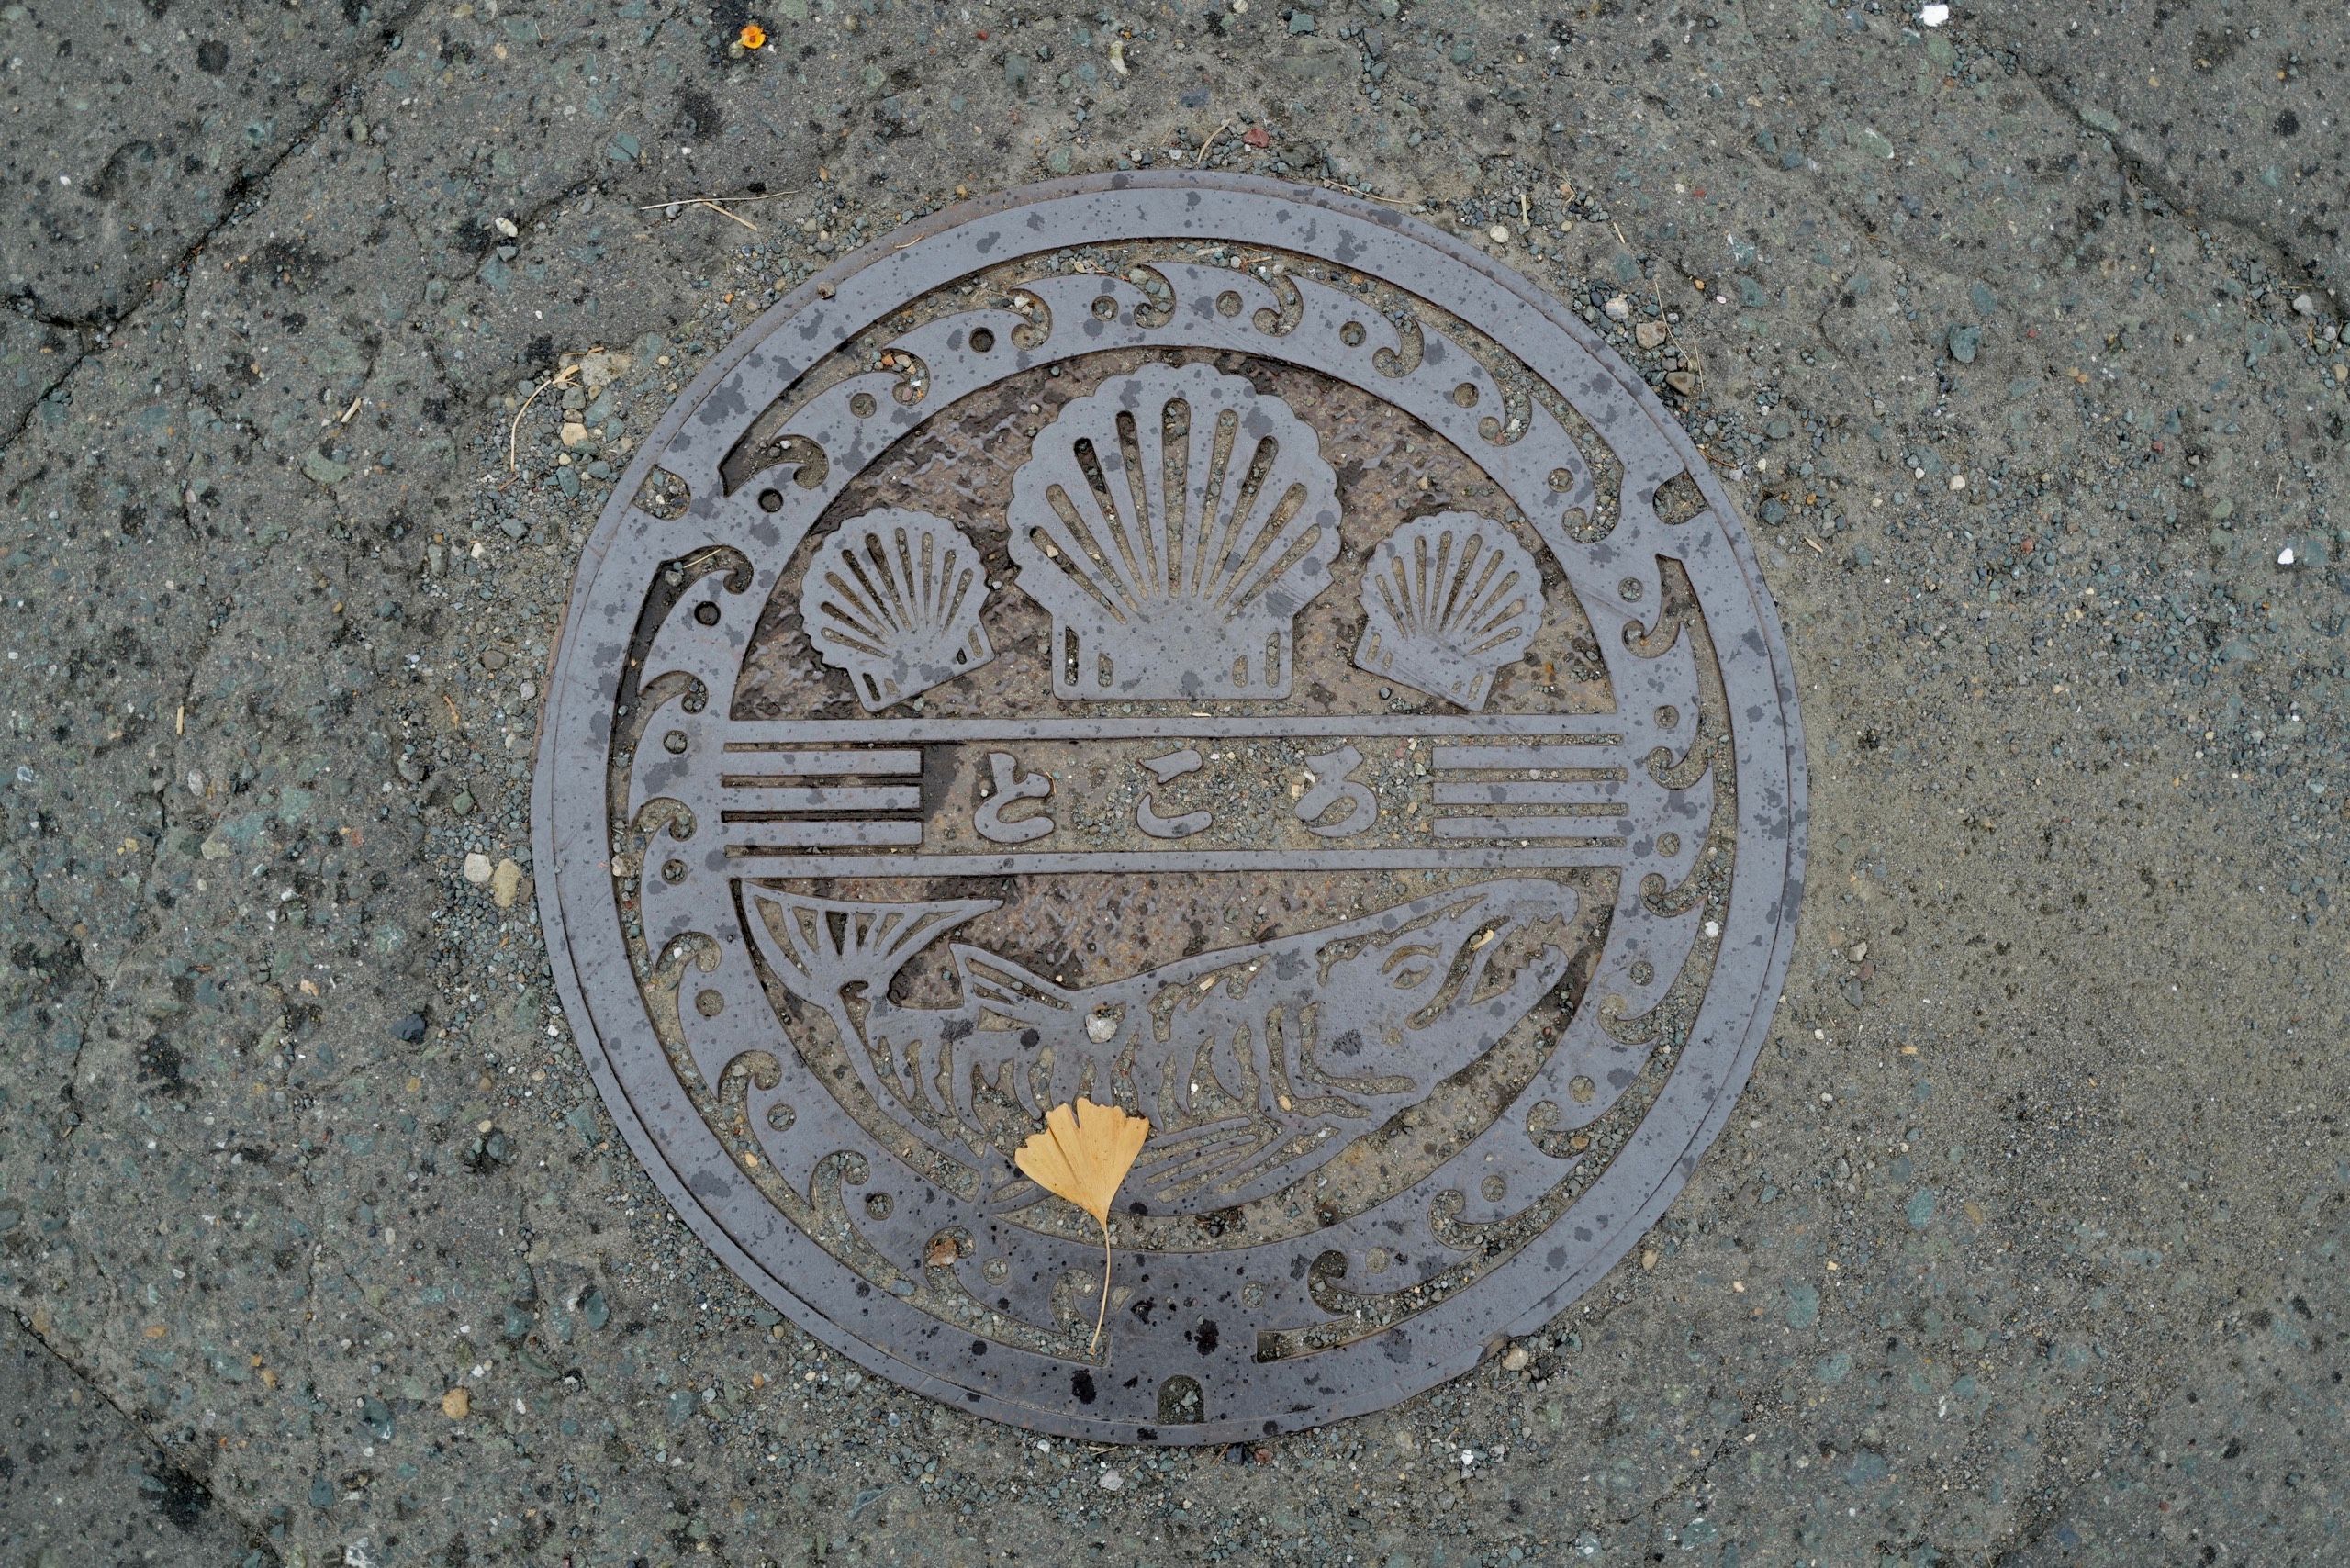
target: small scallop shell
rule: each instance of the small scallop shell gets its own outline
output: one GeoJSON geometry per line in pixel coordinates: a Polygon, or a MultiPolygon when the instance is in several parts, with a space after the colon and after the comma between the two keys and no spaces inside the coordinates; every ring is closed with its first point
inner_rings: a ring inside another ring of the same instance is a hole
{"type": "Polygon", "coordinates": [[[807,635],[823,662],[847,674],[865,709],[877,711],[983,666],[994,655],[980,617],[988,588],[979,551],[955,525],[934,515],[889,508],[853,518],[815,551],[806,568],[800,607],[807,635]]]}
{"type": "Polygon", "coordinates": [[[1365,570],[1361,596],[1367,623],[1354,659],[1359,667],[1474,711],[1483,707],[1497,670],[1528,652],[1544,617],[1538,566],[1502,523],[1472,513],[1449,511],[1408,521],[1380,543],[1365,570]]]}
{"type": "Polygon", "coordinates": [[[1015,476],[1010,506],[1011,554],[1022,569],[1018,586],[1054,617],[1051,665],[1056,694],[1068,700],[1270,699],[1288,695],[1292,681],[1293,616],[1327,586],[1340,535],[1336,477],[1319,454],[1314,432],[1278,398],[1208,366],[1148,364],[1068,405],[1035,442],[1031,459],[1015,476]]]}

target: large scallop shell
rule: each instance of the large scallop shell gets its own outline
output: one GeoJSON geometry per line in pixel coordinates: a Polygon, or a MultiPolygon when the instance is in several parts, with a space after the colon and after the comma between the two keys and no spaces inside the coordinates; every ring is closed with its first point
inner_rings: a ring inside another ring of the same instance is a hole
{"type": "Polygon", "coordinates": [[[994,655],[979,615],[989,589],[979,549],[955,525],[934,515],[885,508],[853,518],[813,553],[803,577],[800,606],[806,634],[824,662],[846,673],[866,710],[877,711],[979,667],[994,655]]]}
{"type": "Polygon", "coordinates": [[[1204,364],[1147,365],[1069,403],[1034,442],[1031,457],[1015,476],[1010,503],[1011,553],[1022,569],[1018,586],[1054,617],[1050,664],[1056,694],[1066,699],[1278,699],[1292,689],[1294,615],[1330,582],[1329,564],[1340,545],[1336,479],[1309,428],[1279,399],[1204,364]]]}
{"type": "Polygon", "coordinates": [[[1497,670],[1528,652],[1543,620],[1544,607],[1537,565],[1502,523],[1474,513],[1449,510],[1408,521],[1379,543],[1365,571],[1361,597],[1367,622],[1354,659],[1359,667],[1474,711],[1483,707],[1497,670]]]}

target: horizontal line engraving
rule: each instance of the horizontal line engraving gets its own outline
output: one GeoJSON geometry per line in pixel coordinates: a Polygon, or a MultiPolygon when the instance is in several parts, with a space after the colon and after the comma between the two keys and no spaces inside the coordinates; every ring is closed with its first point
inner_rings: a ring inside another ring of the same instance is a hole
{"type": "Polygon", "coordinates": [[[1393,870],[1505,870],[1615,866],[1623,859],[1621,841],[1587,838],[1577,844],[1522,847],[1493,846],[1348,850],[1257,850],[1180,852],[1075,852],[992,855],[923,854],[867,856],[792,854],[789,846],[767,842],[728,844],[729,857],[745,862],[744,874],[767,877],[872,878],[1079,874],[1131,875],[1194,872],[1350,872],[1393,870]]]}
{"type": "Polygon", "coordinates": [[[1434,786],[1434,802],[1438,805],[1503,806],[1506,805],[1599,807],[1611,813],[1622,809],[1613,798],[1622,784],[1619,776],[1610,778],[1572,781],[1438,781],[1434,786]]]}
{"type": "Polygon", "coordinates": [[[922,756],[918,750],[823,750],[789,749],[784,745],[755,742],[746,744],[730,739],[724,746],[725,751],[755,753],[766,771],[757,775],[722,775],[722,783],[729,787],[760,785],[770,776],[823,777],[847,775],[889,775],[920,773],[922,756]]]}
{"type": "MultiPolygon", "coordinates": [[[[1439,770],[1557,770],[1586,773],[1594,770],[1584,742],[1578,740],[1561,745],[1517,745],[1478,746],[1438,745],[1430,765],[1439,770]]],[[[1606,744],[1620,744],[1621,736],[1606,736],[1606,744]]],[[[1621,778],[1623,770],[1611,768],[1607,772],[1621,778]]]]}
{"type": "MultiPolygon", "coordinates": [[[[1593,829],[1601,823],[1594,815],[1583,814],[1550,816],[1456,816],[1438,818],[1432,826],[1438,838],[1516,839],[1563,839],[1590,842],[1596,841],[1593,829]]],[[[1605,842],[1620,843],[1620,839],[1609,839],[1605,842]]]]}
{"type": "MultiPolygon", "coordinates": [[[[1239,739],[1545,737],[1557,748],[1618,745],[1623,738],[1609,714],[1573,718],[1552,715],[1307,715],[1287,716],[1155,714],[1126,716],[951,719],[913,718],[854,721],[736,721],[727,727],[725,747],[733,754],[851,740],[897,745],[964,742],[993,743],[1181,738],[1239,739]]],[[[913,771],[919,764],[886,768],[868,759],[908,753],[810,752],[801,756],[838,756],[861,759],[840,772],[913,771]]],[[[1457,766],[1494,767],[1548,765],[1480,761],[1457,766]]],[[[1438,748],[1439,752],[1465,749],[1483,758],[1483,748],[1438,748]]]]}
{"type": "MultiPolygon", "coordinates": [[[[921,821],[907,819],[794,823],[754,820],[742,822],[728,812],[727,820],[744,831],[755,831],[760,840],[759,846],[729,845],[730,852],[770,853],[832,846],[845,848],[920,845],[923,829],[921,821]]],[[[892,857],[910,864],[926,857],[892,857]]],[[[839,864],[835,858],[818,857],[824,865],[839,864]]]]}
{"type": "MultiPolygon", "coordinates": [[[[728,787],[741,794],[744,809],[765,812],[876,811],[918,810],[922,803],[919,785],[793,787],[730,783],[728,787]]],[[[725,815],[733,821],[738,814],[731,810],[725,815]]]]}

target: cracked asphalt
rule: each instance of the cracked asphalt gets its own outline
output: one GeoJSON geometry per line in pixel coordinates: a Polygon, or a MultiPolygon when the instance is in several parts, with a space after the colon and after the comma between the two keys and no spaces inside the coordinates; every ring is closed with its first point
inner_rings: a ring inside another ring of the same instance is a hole
{"type": "Polygon", "coordinates": [[[0,8],[9,219],[0,225],[0,577],[10,755],[1,774],[0,1558],[36,1564],[969,1562],[2319,1563],[2341,1560],[2350,1296],[2350,523],[2344,496],[2348,22],[2307,0],[1959,8],[1941,27],[1897,5],[1530,6],[1278,0],[1094,7],[817,0],[255,6],[14,3],[0,8]],[[530,870],[525,810],[540,684],[577,552],[632,439],[734,330],[828,260],[958,197],[1055,174],[1205,163],[1369,193],[1490,247],[1583,311],[1659,386],[1743,504],[1799,670],[1812,777],[1811,876],[1793,974],[1738,1116],[1646,1244],[1521,1350],[1382,1415],[1248,1449],[1147,1454],[1042,1443],[875,1383],[764,1308],[683,1230],[617,1141],[566,1032],[531,906],[464,877],[470,853],[530,870]],[[597,348],[599,387],[521,404],[529,388],[597,348]]]}

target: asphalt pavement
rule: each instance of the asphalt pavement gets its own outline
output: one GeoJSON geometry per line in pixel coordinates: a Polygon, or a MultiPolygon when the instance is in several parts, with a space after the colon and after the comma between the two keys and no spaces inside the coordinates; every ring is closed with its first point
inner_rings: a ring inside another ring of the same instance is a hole
{"type": "Polygon", "coordinates": [[[2325,1563],[2343,1552],[2350,1226],[2350,499],[2345,17],[2324,4],[1645,6],[1244,0],[1109,8],[823,0],[253,6],[21,1],[3,8],[0,573],[10,746],[1,777],[0,1558],[53,1568],[127,1562],[399,1565],[874,1562],[2325,1563]],[[1810,765],[1810,876],[1786,994],[1734,1118],[1662,1221],[1603,1284],[1458,1382],[1375,1415],[1253,1445],[1150,1452],[1037,1439],[873,1380],[754,1297],[676,1218],[618,1138],[568,1032],[534,913],[527,801],[543,688],[580,549],[634,442],[729,338],[813,271],[927,212],[1053,174],[1205,167],[1356,191],[1485,248],[1575,308],[1662,395],[1742,508],[1796,666],[1810,765]]]}

